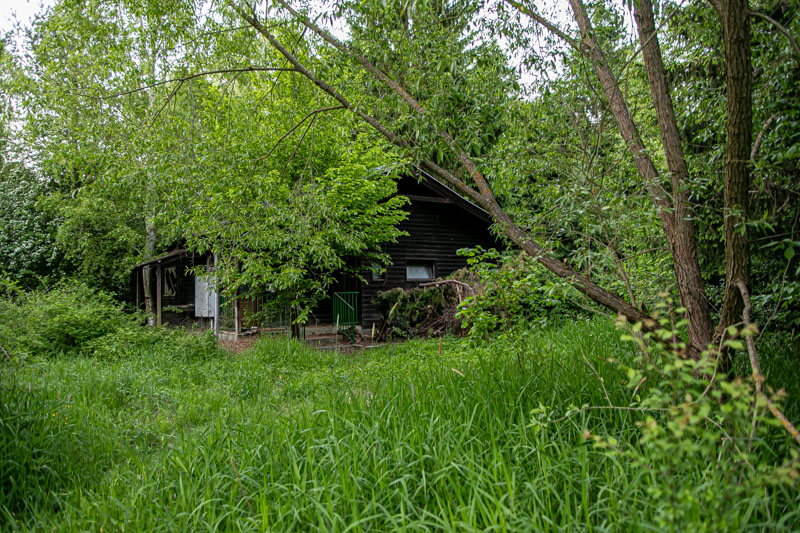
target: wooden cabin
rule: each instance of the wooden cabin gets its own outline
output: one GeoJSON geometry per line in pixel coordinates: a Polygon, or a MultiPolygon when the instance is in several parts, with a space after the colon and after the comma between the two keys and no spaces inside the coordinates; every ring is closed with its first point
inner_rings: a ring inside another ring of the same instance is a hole
{"type": "MultiPolygon", "coordinates": [[[[457,254],[458,249],[475,247],[492,248],[500,245],[490,231],[491,219],[485,211],[429,176],[407,176],[398,181],[398,194],[408,197],[409,203],[405,208],[410,216],[398,226],[409,235],[399,238],[397,243],[385,243],[385,250],[392,260],[384,271],[357,258],[352,259],[362,270],[363,281],[354,275],[341,275],[329,291],[329,295],[312,310],[307,326],[321,327],[338,325],[340,329],[359,326],[366,331],[379,324],[382,318],[373,302],[378,293],[399,287],[409,289],[448,275],[466,265],[466,257],[457,254]]],[[[157,313],[157,323],[174,324],[202,323],[221,331],[231,331],[238,334],[250,328],[272,329],[289,327],[288,312],[272,317],[265,324],[262,311],[270,295],[240,295],[236,300],[227,302],[216,294],[208,283],[189,274],[187,269],[199,265],[206,265],[213,270],[213,255],[200,256],[184,250],[177,250],[136,266],[133,276],[137,308],[143,308],[144,294],[142,284],[144,268],[156,269],[151,280],[157,313]],[[256,325],[249,317],[260,317],[256,325]]]]}

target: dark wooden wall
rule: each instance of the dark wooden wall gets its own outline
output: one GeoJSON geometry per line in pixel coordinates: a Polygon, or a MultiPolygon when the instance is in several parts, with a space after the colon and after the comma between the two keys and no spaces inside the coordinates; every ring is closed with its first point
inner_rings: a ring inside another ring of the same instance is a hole
{"type": "Polygon", "coordinates": [[[399,183],[399,193],[410,197],[411,203],[406,208],[410,216],[398,227],[409,235],[386,245],[386,250],[392,259],[392,265],[388,266],[384,280],[362,284],[362,327],[369,328],[380,322],[381,318],[372,301],[378,293],[397,287],[412,289],[425,281],[406,280],[406,262],[416,260],[433,261],[435,266],[434,277],[440,278],[466,266],[466,258],[455,253],[460,249],[481,246],[485,248],[496,248],[501,245],[489,231],[490,222],[484,213],[450,194],[444,197],[441,190],[431,189],[411,178],[407,178],[399,183]]]}
{"type": "MultiPolygon", "coordinates": [[[[382,320],[373,302],[378,293],[398,287],[409,290],[426,281],[406,279],[406,266],[409,261],[431,261],[434,265],[434,278],[442,278],[466,266],[466,258],[457,254],[458,249],[474,247],[495,248],[502,245],[489,232],[490,220],[484,212],[445,187],[434,182],[420,182],[412,176],[407,176],[398,183],[398,193],[411,199],[406,208],[410,216],[398,227],[410,235],[399,238],[398,243],[387,243],[384,248],[392,260],[382,280],[372,280],[368,269],[364,275],[368,282],[360,282],[352,276],[342,276],[329,292],[346,291],[361,291],[360,311],[362,327],[369,328],[382,320]]],[[[186,273],[187,268],[204,262],[208,259],[187,254],[161,260],[162,268],[176,266],[176,296],[162,298],[162,306],[178,306],[182,308],[180,313],[163,312],[162,322],[176,325],[194,320],[194,278],[186,273]]],[[[332,323],[332,301],[326,297],[312,312],[308,325],[332,323]]],[[[137,267],[134,276],[141,276],[141,267],[137,267]]],[[[143,290],[138,286],[141,302],[143,290]]],[[[367,270],[370,265],[363,264],[367,270]]]]}

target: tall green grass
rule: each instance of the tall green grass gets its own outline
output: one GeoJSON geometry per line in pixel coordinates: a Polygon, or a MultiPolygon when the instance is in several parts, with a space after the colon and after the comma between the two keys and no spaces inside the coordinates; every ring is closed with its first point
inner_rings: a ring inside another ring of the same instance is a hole
{"type": "MultiPolygon", "coordinates": [[[[553,421],[584,405],[631,404],[626,374],[612,360],[633,363],[636,355],[612,324],[598,319],[524,331],[476,346],[450,337],[443,342],[441,355],[436,341],[418,341],[350,355],[315,351],[286,339],[263,339],[251,351],[232,356],[200,341],[166,335],[140,343],[132,336],[93,351],[104,356],[29,357],[23,365],[3,367],[0,505],[4,508],[3,529],[62,531],[373,531],[406,530],[466,531],[661,530],[671,509],[679,505],[684,512],[673,523],[675,530],[791,530],[800,527],[797,487],[779,487],[755,496],[725,482],[702,457],[667,479],[593,444],[587,433],[611,436],[625,446],[639,448],[641,412],[606,410],[583,411],[551,424],[535,423],[544,410],[553,421]],[[706,512],[701,501],[679,501],[669,492],[684,485],[731,496],[723,511],[706,512]]],[[[800,374],[790,350],[775,343],[775,351],[763,357],[772,385],[783,386],[800,374]]],[[[796,400],[786,405],[786,412],[796,412],[796,400]]]]}

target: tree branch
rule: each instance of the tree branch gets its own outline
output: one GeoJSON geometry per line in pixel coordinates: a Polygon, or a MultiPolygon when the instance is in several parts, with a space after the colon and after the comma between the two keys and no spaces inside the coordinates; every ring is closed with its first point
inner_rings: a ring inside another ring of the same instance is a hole
{"type": "Polygon", "coordinates": [[[8,351],[1,345],[0,344],[0,349],[5,355],[8,361],[11,361],[12,359],[8,351]]]}
{"type": "Polygon", "coordinates": [[[280,171],[281,176],[284,171],[289,164],[294,158],[298,152],[299,148],[306,136],[308,132],[314,125],[318,116],[319,115],[315,113],[309,124],[303,132],[300,138],[296,144],[292,153],[288,159],[284,163],[280,171]]]}
{"type": "MultiPolygon", "coordinates": [[[[646,313],[633,307],[623,299],[601,287],[576,271],[572,266],[554,257],[528,234],[517,226],[499,205],[485,179],[469,156],[457,146],[448,132],[437,132],[457,156],[461,164],[478,187],[477,191],[449,172],[428,160],[421,161],[421,166],[451,185],[488,211],[497,224],[511,240],[550,271],[565,279],[586,296],[632,321],[645,323],[649,318],[646,313]]],[[[394,134],[376,118],[361,111],[328,83],[317,77],[282,45],[257,18],[229,0],[228,5],[256,29],[293,65],[296,70],[362,120],[377,130],[393,144],[407,151],[414,146],[411,142],[394,134]]],[[[395,82],[363,56],[353,51],[315,24],[293,10],[282,0],[276,0],[306,26],[338,50],[354,58],[371,74],[391,88],[418,114],[424,115],[426,110],[401,86],[395,82]]]]}
{"type": "Polygon", "coordinates": [[[557,36],[575,49],[580,51],[580,43],[575,39],[565,33],[552,23],[545,19],[523,4],[514,0],[503,0],[508,4],[515,8],[522,13],[533,19],[534,21],[548,29],[552,33],[557,36]]]}
{"type": "Polygon", "coordinates": [[[114,98],[142,91],[171,83],[177,83],[181,84],[192,79],[213,74],[233,73],[271,71],[286,72],[296,72],[295,68],[271,67],[248,66],[250,67],[222,69],[195,73],[185,76],[157,82],[150,84],[137,87],[137,88],[107,95],[81,95],[97,100],[101,100],[114,98]]]}
{"type": "MultiPolygon", "coordinates": [[[[773,415],[777,418],[799,445],[800,443],[800,433],[797,429],[763,392],[764,377],[761,371],[759,359],[757,354],[752,332],[746,336],[747,350],[752,372],[752,376],[756,385],[756,395],[765,401],[768,408],[773,415]]],[[[743,316],[745,327],[754,326],[751,322],[751,313],[752,305],[746,283],[742,279],[738,279],[735,283],[741,294],[744,304],[743,316]]],[[[754,434],[751,430],[750,440],[752,441],[754,434]]]]}
{"type": "Polygon", "coordinates": [[[340,109],[344,109],[344,106],[341,105],[337,106],[333,106],[324,108],[320,108],[309,113],[291,128],[282,136],[278,140],[265,155],[258,157],[253,161],[256,162],[268,158],[278,146],[278,145],[307,120],[313,116],[314,117],[320,113],[340,109]]]}
{"type": "Polygon", "coordinates": [[[752,160],[754,160],[758,154],[761,145],[764,137],[766,133],[771,126],[779,115],[779,113],[777,112],[771,115],[765,122],[758,134],[755,140],[751,151],[750,158],[752,160]]]}
{"type": "MultiPolygon", "coordinates": [[[[290,14],[323,39],[344,54],[353,58],[361,64],[363,68],[386,85],[394,92],[415,112],[422,117],[426,114],[426,110],[404,87],[392,79],[384,72],[377,67],[358,50],[346,45],[313,22],[293,9],[285,0],[277,0],[290,14]]],[[[454,153],[476,183],[480,192],[487,201],[496,203],[493,193],[475,164],[463,150],[457,146],[451,135],[445,131],[436,131],[454,153]]]]}
{"type": "Polygon", "coordinates": [[[765,20],[774,26],[786,37],[793,49],[796,55],[795,59],[800,64],[800,45],[798,42],[787,28],[771,17],[764,13],[757,11],[750,10],[750,15],[765,20]]]}
{"type": "Polygon", "coordinates": [[[259,20],[229,0],[228,5],[247,21],[257,31],[269,41],[271,45],[293,65],[293,69],[309,79],[312,83],[338,101],[344,108],[349,110],[378,131],[393,144],[403,148],[409,148],[409,143],[389,130],[374,117],[355,108],[353,104],[326,82],[318,78],[304,65],[279,41],[270,32],[259,20]]]}

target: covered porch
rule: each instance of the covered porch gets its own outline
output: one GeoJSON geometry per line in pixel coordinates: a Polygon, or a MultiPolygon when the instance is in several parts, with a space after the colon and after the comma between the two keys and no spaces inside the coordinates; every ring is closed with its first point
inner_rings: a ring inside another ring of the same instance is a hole
{"type": "Polygon", "coordinates": [[[325,297],[310,311],[308,323],[300,326],[292,324],[296,316],[278,294],[267,291],[256,291],[244,288],[237,290],[234,295],[218,294],[213,276],[215,263],[213,254],[195,254],[185,249],[177,249],[135,265],[132,275],[132,291],[136,310],[150,310],[153,316],[152,323],[158,325],[211,328],[221,340],[231,341],[259,334],[274,335],[289,335],[313,342],[328,341],[331,336],[354,342],[360,338],[362,296],[359,280],[355,276],[340,275],[325,297]],[[195,275],[198,267],[208,273],[204,276],[195,275]]]}

